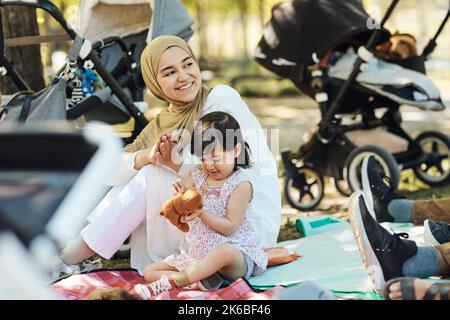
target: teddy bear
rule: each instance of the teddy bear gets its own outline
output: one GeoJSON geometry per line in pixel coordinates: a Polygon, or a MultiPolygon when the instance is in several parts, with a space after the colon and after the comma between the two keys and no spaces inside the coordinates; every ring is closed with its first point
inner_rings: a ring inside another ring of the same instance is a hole
{"type": "Polygon", "coordinates": [[[180,192],[173,196],[172,198],[165,202],[160,212],[160,215],[166,218],[174,225],[184,232],[188,232],[189,228],[188,224],[181,222],[181,218],[183,215],[187,215],[195,211],[203,208],[203,202],[200,193],[194,188],[190,188],[182,192],[180,192]]]}
{"type": "Polygon", "coordinates": [[[89,300],[138,300],[137,296],[130,294],[129,292],[122,288],[97,288],[91,292],[87,298],[89,300]]]}

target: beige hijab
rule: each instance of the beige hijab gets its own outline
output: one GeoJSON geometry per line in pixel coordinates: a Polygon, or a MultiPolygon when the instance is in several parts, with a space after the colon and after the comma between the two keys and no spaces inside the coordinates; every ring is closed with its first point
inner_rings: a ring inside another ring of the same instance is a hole
{"type": "Polygon", "coordinates": [[[201,114],[209,92],[208,88],[202,85],[195,99],[189,103],[184,103],[172,100],[164,94],[156,79],[158,70],[157,70],[160,59],[164,52],[169,48],[175,46],[182,48],[197,62],[197,61],[191,49],[185,41],[178,37],[174,36],[160,36],[151,41],[144,50],[141,56],[141,66],[143,78],[147,87],[157,97],[170,103],[169,107],[163,110],[147,125],[133,142],[125,147],[124,152],[133,152],[152,147],[155,143],[160,134],[170,132],[176,129],[185,129],[192,132],[194,127],[194,122],[199,119],[201,114]]]}

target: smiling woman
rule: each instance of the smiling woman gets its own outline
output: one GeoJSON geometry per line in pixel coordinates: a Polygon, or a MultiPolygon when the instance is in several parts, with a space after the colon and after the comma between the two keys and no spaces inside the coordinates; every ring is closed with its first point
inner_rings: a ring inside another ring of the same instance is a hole
{"type": "Polygon", "coordinates": [[[123,242],[131,235],[131,256],[130,265],[142,274],[145,266],[153,262],[157,262],[177,252],[183,233],[159,214],[162,204],[173,196],[172,183],[180,177],[185,179],[191,171],[195,162],[190,152],[190,141],[176,138],[172,133],[180,129],[184,129],[192,133],[195,122],[205,115],[217,111],[228,113],[238,121],[244,139],[253,153],[251,168],[245,169],[254,187],[252,205],[249,215],[262,247],[270,247],[275,245],[279,229],[281,216],[281,198],[275,159],[269,149],[266,136],[257,119],[251,112],[236,90],[224,85],[219,85],[211,89],[203,86],[197,61],[190,47],[180,38],[173,36],[161,36],[150,42],[143,52],[141,62],[143,78],[150,91],[157,97],[170,103],[169,107],[162,110],[144,129],[132,144],[127,145],[119,157],[121,164],[111,176],[110,183],[113,187],[88,218],[89,224],[82,230],[81,235],[66,247],[60,258],[67,264],[75,264],[96,254],[108,259],[118,250],[123,242]],[[182,154],[173,151],[182,149],[182,154]]]}
{"type": "Polygon", "coordinates": [[[170,47],[161,58],[158,67],[158,71],[157,80],[161,87],[165,95],[175,101],[186,103],[194,100],[201,87],[201,76],[199,66],[188,53],[179,47],[170,47]]]}

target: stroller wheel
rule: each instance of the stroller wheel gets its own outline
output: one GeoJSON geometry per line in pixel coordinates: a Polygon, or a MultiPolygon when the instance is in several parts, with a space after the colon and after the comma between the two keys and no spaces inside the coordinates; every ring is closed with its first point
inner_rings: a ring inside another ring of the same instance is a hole
{"type": "Polygon", "coordinates": [[[367,155],[373,155],[383,169],[385,175],[389,177],[392,187],[397,188],[400,180],[400,173],[398,164],[393,155],[384,149],[373,145],[368,145],[360,147],[353,150],[348,157],[344,169],[344,177],[353,192],[362,190],[361,175],[361,168],[363,160],[367,155]]]}
{"type": "Polygon", "coordinates": [[[311,210],[319,204],[324,195],[324,184],[323,179],[312,167],[303,166],[298,168],[296,174],[286,176],[284,186],[284,194],[287,201],[292,207],[298,210],[305,211],[311,210]]]}
{"type": "Polygon", "coordinates": [[[342,195],[348,197],[352,194],[352,191],[346,180],[339,180],[335,178],[332,178],[333,180],[334,185],[337,191],[342,195]]]}
{"type": "Polygon", "coordinates": [[[425,156],[425,161],[413,169],[418,178],[425,183],[431,186],[441,186],[450,182],[450,139],[445,135],[439,132],[433,131],[429,131],[421,134],[416,138],[416,142],[420,145],[425,156]]]}

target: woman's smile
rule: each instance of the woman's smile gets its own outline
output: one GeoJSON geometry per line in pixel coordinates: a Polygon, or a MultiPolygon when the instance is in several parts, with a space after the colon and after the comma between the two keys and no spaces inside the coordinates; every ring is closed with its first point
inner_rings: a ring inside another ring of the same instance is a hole
{"type": "Polygon", "coordinates": [[[190,88],[193,87],[194,83],[194,81],[190,82],[187,84],[177,88],[177,90],[185,90],[190,88]]]}

